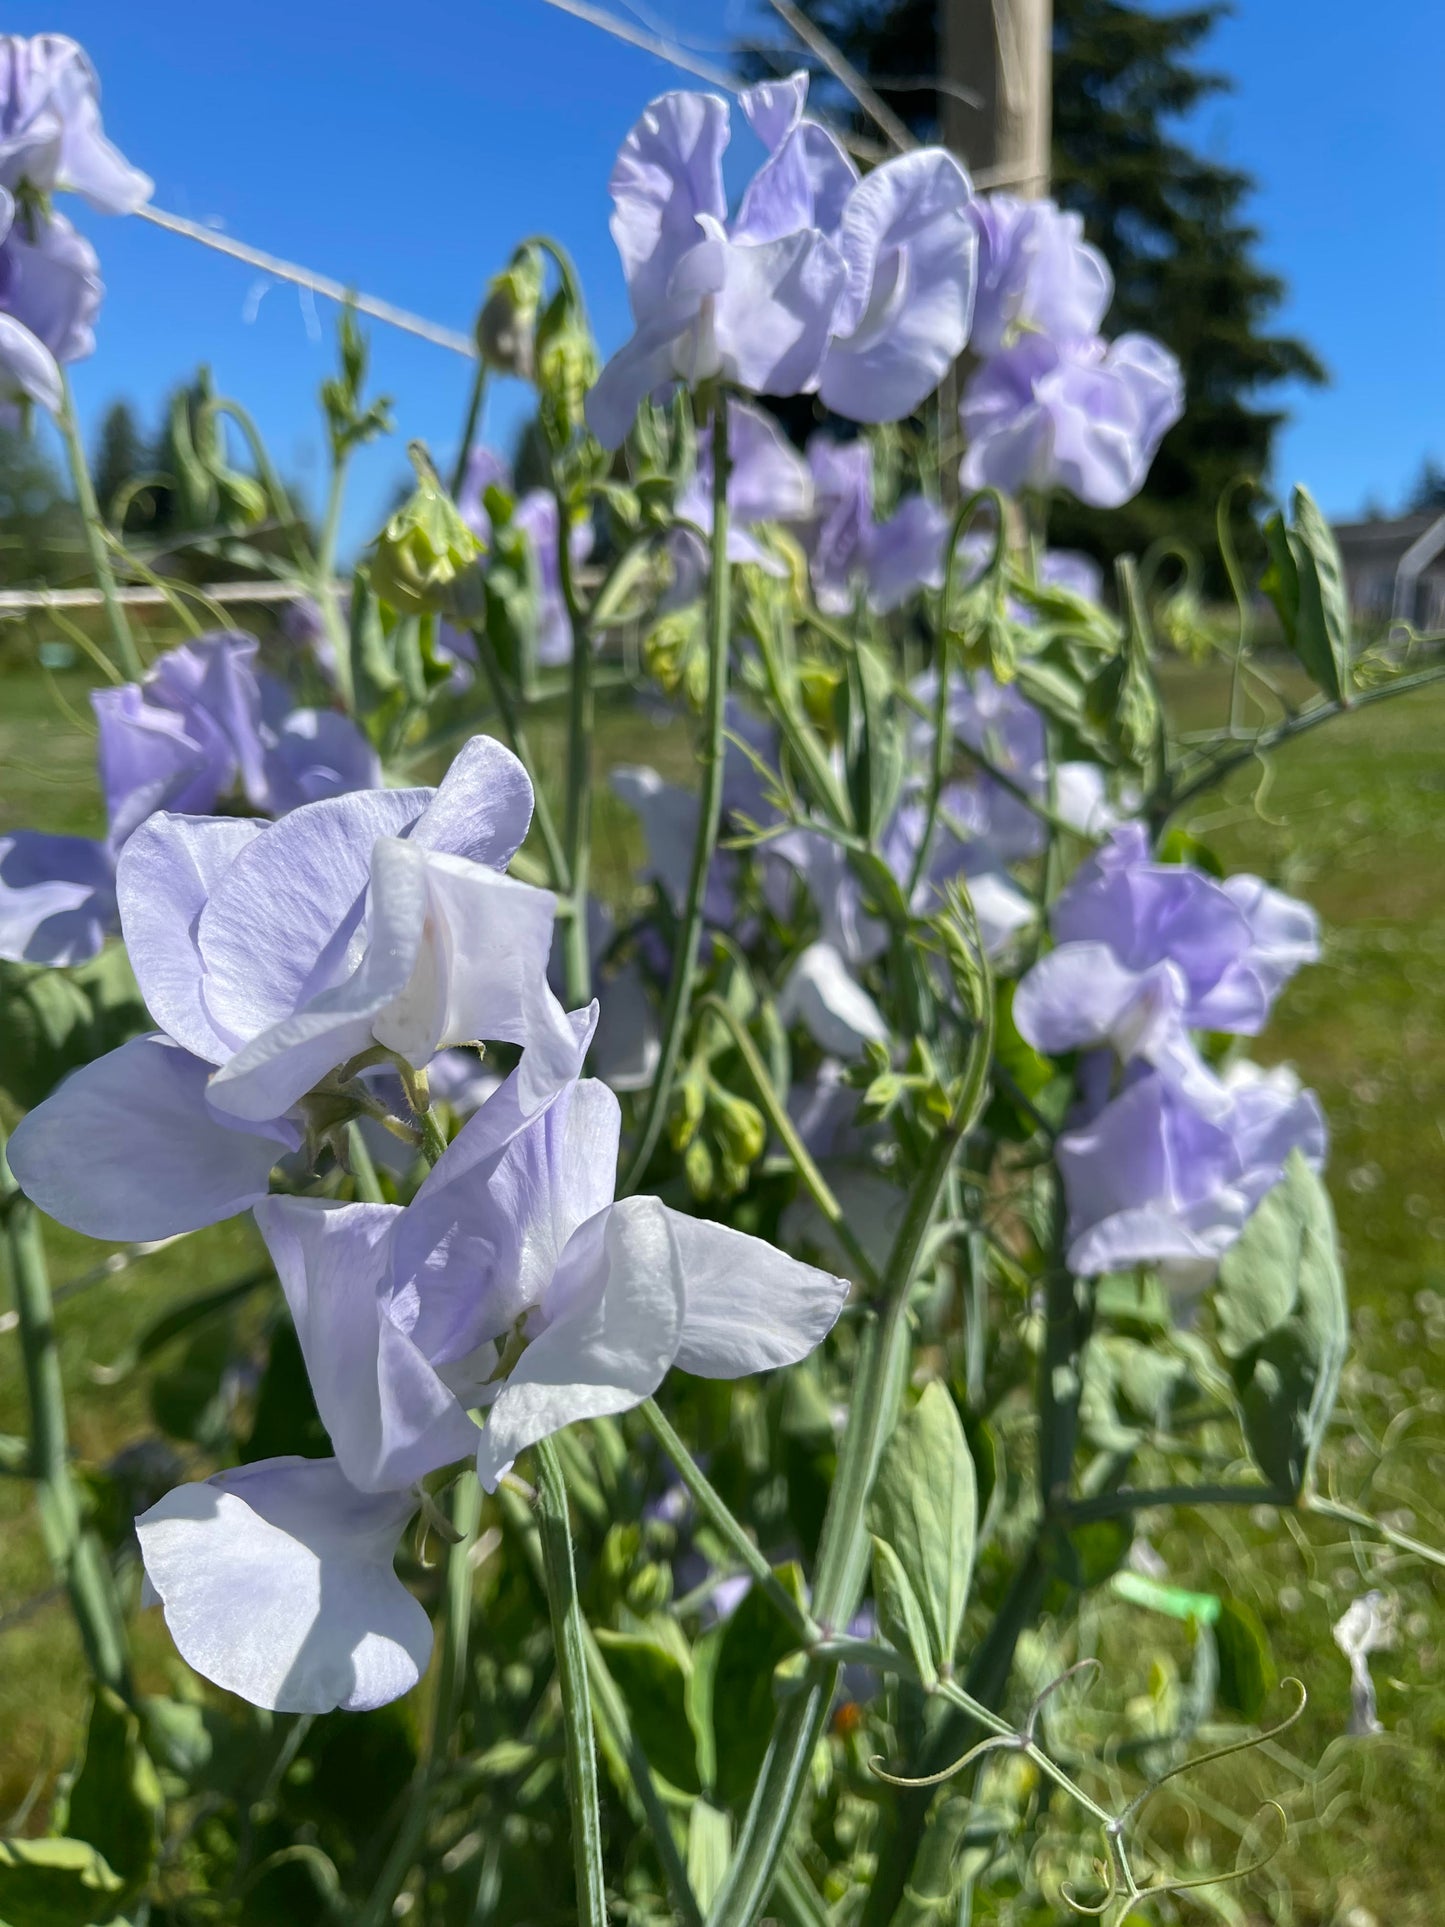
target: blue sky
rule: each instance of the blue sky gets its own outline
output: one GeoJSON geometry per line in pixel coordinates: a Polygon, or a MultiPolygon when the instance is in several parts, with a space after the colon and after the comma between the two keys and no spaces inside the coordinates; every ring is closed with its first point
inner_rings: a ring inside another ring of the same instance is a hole
{"type": "MultiPolygon", "coordinates": [[[[664,65],[532,0],[254,0],[245,8],[89,0],[26,1],[7,12],[9,31],[65,30],[86,44],[102,76],[107,131],[157,182],[157,204],[464,330],[486,281],[526,231],[552,232],[578,259],[604,350],[627,332],[626,303],[607,228],[606,176],[620,138],[650,95],[682,81],[664,65]]],[[[1211,153],[1256,174],[1263,260],[1290,283],[1282,324],[1309,339],[1333,373],[1329,389],[1283,394],[1295,417],[1280,447],[1277,482],[1307,480],[1330,512],[1349,513],[1370,495],[1395,503],[1428,453],[1445,459],[1445,151],[1439,135],[1445,13],[1438,0],[1398,0],[1364,11],[1352,0],[1242,0],[1208,51],[1239,87],[1202,111],[1192,135],[1211,153]]],[[[334,311],[323,301],[309,317],[296,292],[176,236],[72,209],[100,249],[108,288],[96,357],[75,372],[86,421],[125,394],[151,419],[171,384],[201,361],[258,419],[280,467],[318,493],[322,454],[315,386],[331,365],[334,311]]],[[[454,447],[469,371],[461,359],[378,326],[372,330],[376,383],[395,397],[401,435],[363,458],[347,520],[351,539],[367,536],[404,471],[403,437],[420,434],[443,457],[454,447]]],[[[719,49],[754,17],[752,0],[648,0],[648,10],[719,49]]],[[[524,403],[520,389],[496,391],[487,426],[503,441],[524,403]]]]}

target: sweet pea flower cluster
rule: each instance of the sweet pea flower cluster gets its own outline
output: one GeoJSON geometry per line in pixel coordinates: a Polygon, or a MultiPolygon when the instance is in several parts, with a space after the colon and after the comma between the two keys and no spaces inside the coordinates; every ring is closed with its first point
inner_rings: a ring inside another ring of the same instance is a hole
{"type": "Polygon", "coordinates": [[[768,154],[730,220],[721,164],[730,133],[728,104],[719,96],[679,91],[654,100],[624,142],[611,178],[612,222],[636,327],[631,340],[609,361],[587,399],[588,424],[606,447],[620,446],[643,399],[680,381],[692,387],[716,378],[752,394],[787,396],[816,392],[825,406],[853,420],[878,423],[907,415],[929,395],[967,342],[978,247],[966,213],[972,193],[965,171],[944,150],[924,149],[888,161],[864,178],[831,133],[806,117],[806,74],[745,90],[739,105],[768,154]]]}
{"type": "Polygon", "coordinates": [[[387,1054],[419,1073],[448,1046],[491,1039],[525,1046],[518,1092],[534,1110],[580,1069],[584,1046],[546,982],[556,898],[504,873],[529,826],[534,796],[524,768],[497,742],[477,736],[459,754],[439,789],[363,790],[306,804],[274,823],[157,812],[132,835],[120,856],[116,881],[122,936],[156,1029],[80,1069],[22,1121],[9,1145],[18,1180],[52,1217],[95,1236],[142,1240],[195,1229],[235,1214],[265,1196],[273,1164],[320,1134],[346,1105],[347,1066],[387,1054]],[[88,1148],[82,1165],[69,1154],[77,1142],[88,1148]]]}
{"type": "MultiPolygon", "coordinates": [[[[810,470],[769,413],[743,401],[728,410],[727,551],[730,562],[750,564],[778,577],[785,573],[785,565],[763,545],[756,532],[769,523],[799,524],[813,513],[814,489],[810,470]]],[[[679,492],[674,507],[678,526],[669,533],[668,545],[674,576],[670,604],[696,602],[705,587],[708,557],[706,538],[711,527],[714,480],[712,427],[699,430],[696,469],[679,492]]]]}
{"type": "Polygon", "coordinates": [[[150,197],[152,182],[123,159],[101,131],[98,80],[83,50],[65,35],[0,36],[0,403],[33,402],[56,414],[63,402],[62,367],[88,356],[94,349],[94,323],[103,292],[96,255],[89,242],[50,203],[60,191],[79,193],[98,212],[123,214],[143,205],[150,197]]]}
{"type": "Polygon", "coordinates": [[[1204,1060],[1190,1034],[1198,1030],[1256,1036],[1283,984],[1319,954],[1318,922],[1310,908],[1246,874],[1218,881],[1192,868],[1153,860],[1143,825],[1126,822],[1082,867],[1052,908],[1055,947],[1017,985],[1013,1018],[1024,1040],[1043,1053],[1087,1052],[1080,1083],[1093,1099],[1055,1147],[1068,1205],[1068,1264],[1081,1277],[1158,1263],[1184,1283],[1207,1277],[1266,1192],[1280,1180],[1290,1149],[1319,1169],[1326,1151],[1325,1125],[1317,1102],[1288,1072],[1238,1064],[1221,1076],[1204,1060]]]}
{"type": "MultiPolygon", "coordinates": [[[[491,1491],[521,1451],[573,1421],[625,1412],[649,1397],[673,1365],[702,1377],[731,1378],[796,1362],[821,1343],[842,1309],[846,1283],[786,1256],[755,1237],[676,1213],[651,1196],[613,1200],[621,1114],[615,1096],[599,1081],[568,1079],[535,1108],[519,1068],[461,1131],[407,1207],[272,1197],[255,1210],[295,1321],[319,1411],[336,1449],[334,1460],[279,1459],[245,1466],[175,1490],[137,1521],[147,1573],[182,1655],[203,1675],[266,1708],[307,1712],[374,1707],[410,1689],[425,1668],[433,1639],[428,1617],[394,1572],[394,1551],[432,1472],[466,1459],[491,1491]]],[[[571,1019],[580,1054],[595,1022],[595,1008],[571,1019]]]]}
{"type": "Polygon", "coordinates": [[[995,486],[1010,494],[1061,487],[1094,507],[1117,507],[1139,493],[1164,434],[1183,414],[1183,388],[1178,362],[1159,342],[1135,332],[1108,342],[1098,332],[1113,293],[1112,275],[1101,254],[1083,240],[1081,219],[1048,201],[1027,202],[999,193],[974,200],[968,212],[978,236],[979,268],[972,346],[983,359],[961,398],[960,415],[968,445],[961,472],[965,487],[995,486]]]}
{"type": "Polygon", "coordinates": [[[118,856],[137,828],[157,810],[207,814],[237,792],[251,811],[276,817],[307,802],[380,783],[380,764],[358,725],[335,711],[295,707],[284,683],[256,669],[257,639],[242,632],[211,633],[162,654],[142,682],[97,690],[90,697],[98,729],[97,764],[109,827],[101,840],[26,830],[0,835],[0,958],[72,966],[93,958],[116,925],[115,873],[118,856]]]}

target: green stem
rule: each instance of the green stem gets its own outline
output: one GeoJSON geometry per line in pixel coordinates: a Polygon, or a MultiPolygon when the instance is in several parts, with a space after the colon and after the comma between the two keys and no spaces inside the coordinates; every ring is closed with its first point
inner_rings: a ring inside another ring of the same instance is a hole
{"type": "MultiPolygon", "coordinates": [[[[813,1613],[825,1631],[846,1626],[861,1596],[868,1558],[867,1504],[883,1450],[901,1404],[909,1355],[908,1303],[925,1244],[962,1138],[972,1124],[984,1091],[991,1039],[984,1027],[953,1120],[938,1136],[916,1182],[885,1273],[882,1310],[863,1339],[855,1389],[820,1538],[813,1613]]],[[[750,1927],[766,1905],[808,1777],[808,1770],[830,1706],[837,1675],[835,1664],[815,1663],[810,1686],[786,1704],[778,1717],[729,1869],[710,1916],[710,1927],[750,1927]]]]}
{"type": "Polygon", "coordinates": [[[634,1731],[625,1702],[613,1678],[590,1626],[584,1629],[589,1680],[598,1722],[605,1732],[610,1727],[612,1740],[622,1757],[644,1822],[684,1927],[702,1927],[703,1916],[675,1838],[669,1816],[648,1760],[634,1731]]]}
{"type": "Polygon", "coordinates": [[[825,1218],[857,1268],[860,1279],[876,1292],[880,1283],[875,1266],[848,1224],[844,1210],[803,1142],[776,1089],[756,1044],[734,1011],[720,998],[710,995],[699,1001],[698,1010],[722,1021],[744,1063],[769,1122],[821,1214],[825,1218]]]}
{"type": "Polygon", "coordinates": [[[966,526],[984,500],[991,500],[995,505],[996,527],[994,551],[983,578],[991,577],[1001,565],[1006,538],[1006,509],[994,490],[974,492],[955,512],[949,531],[942,600],[939,612],[935,673],[937,678],[928,795],[924,828],[909,878],[907,898],[910,903],[921,879],[926,876],[938,825],[941,801],[952,745],[948,711],[949,673],[949,626],[960,543],[966,526]]]}
{"type": "Polygon", "coordinates": [[[1300,1500],[1301,1510],[1353,1526],[1399,1550],[1421,1557],[1435,1566],[1445,1568],[1445,1550],[1416,1539],[1384,1524],[1370,1515],[1340,1502],[1318,1494],[1309,1494],[1300,1500]]]}
{"type": "Polygon", "coordinates": [[[509,746],[527,771],[533,785],[535,821],[545,849],[555,889],[562,894],[570,893],[570,874],[562,841],[545,794],[538,766],[491,642],[483,632],[474,631],[479,658],[509,746]]]}
{"type": "Polygon", "coordinates": [[[590,875],[592,782],[594,737],[593,645],[586,615],[575,586],[570,545],[570,521],[563,494],[557,488],[559,577],[572,635],[568,737],[568,777],[566,819],[567,866],[574,911],[564,937],[568,1004],[574,1008],[586,1004],[591,998],[591,972],[587,910],[590,875]]]}
{"type": "Polygon", "coordinates": [[[701,1514],[727,1544],[805,1646],[812,1646],[821,1636],[821,1629],[779,1581],[769,1562],[701,1470],[684,1443],[653,1399],[649,1398],[640,1406],[640,1413],[678,1473],[701,1514]]]}
{"type": "Polygon", "coordinates": [[[578,1598],[565,1482],[553,1442],[548,1438],[533,1448],[538,1475],[538,1519],[563,1713],[568,1788],[580,1927],[608,1927],[603,1875],[594,1736],[587,1674],[586,1627],[578,1598]]]}
{"type": "Polygon", "coordinates": [[[484,403],[487,375],[487,364],[478,353],[474,368],[461,438],[449,485],[449,492],[454,499],[458,496],[465,480],[468,458],[479,427],[484,403]]]}
{"type": "Polygon", "coordinates": [[[1299,735],[1377,702],[1384,701],[1445,680],[1444,664],[1356,694],[1348,705],[1327,703],[1259,732],[1246,747],[1224,757],[1182,787],[1163,794],[1153,815],[1159,828],[1178,811],[1243,766],[1299,735]]]}
{"type": "Polygon", "coordinates": [[[440,1656],[427,1750],[418,1765],[397,1832],[356,1927],[382,1927],[393,1918],[396,1899],[411,1868],[435,1804],[436,1788],[448,1762],[469,1645],[470,1619],[471,1556],[481,1517],[481,1488],[468,1469],[453,1488],[451,1518],[458,1537],[448,1548],[441,1620],[440,1656]]]}
{"type": "Polygon", "coordinates": [[[344,706],[349,712],[356,707],[351,665],[351,641],[334,585],[336,561],[348,458],[345,454],[334,454],[320,539],[317,552],[313,588],[334,654],[337,678],[344,706]]]}
{"type": "Polygon", "coordinates": [[[689,1017],[703,927],[706,888],[721,821],[725,752],[724,741],[731,615],[727,492],[730,468],[727,400],[719,387],[713,413],[713,487],[707,627],[709,668],[702,754],[702,783],[687,902],[679,930],[667,1001],[663,1017],[661,1051],[642,1126],[619,1191],[624,1197],[637,1189],[661,1135],[672,1083],[689,1017]]]}
{"type": "Polygon", "coordinates": [[[4,1133],[0,1130],[0,1220],[19,1333],[32,1429],[28,1470],[35,1481],[42,1534],[55,1575],[66,1585],[91,1672],[95,1678],[128,1700],[132,1691],[124,1625],[104,1549],[85,1523],[70,1466],[61,1367],[39,1214],[17,1187],[4,1153],[4,1133]]]}
{"type": "Polygon", "coordinates": [[[1069,1501],[1060,1511],[1061,1522],[1072,1527],[1157,1507],[1200,1507],[1212,1505],[1259,1505],[1290,1507],[1296,1503],[1291,1494],[1267,1485],[1196,1484],[1171,1486],[1151,1489],[1124,1489],[1069,1501]]]}
{"type": "Polygon", "coordinates": [[[59,423],[66,450],[92,572],[103,597],[108,628],[117,656],[128,678],[140,682],[145,670],[123,605],[120,601],[107,543],[107,533],[97,503],[68,375],[61,369],[62,399],[59,423]]]}

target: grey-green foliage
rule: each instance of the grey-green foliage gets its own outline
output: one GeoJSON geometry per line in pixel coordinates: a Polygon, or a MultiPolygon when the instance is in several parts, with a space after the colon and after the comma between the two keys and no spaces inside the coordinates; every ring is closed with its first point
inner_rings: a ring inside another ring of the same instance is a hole
{"type": "Polygon", "coordinates": [[[1333,1209],[1322,1181],[1294,1150],[1279,1184],[1266,1196],[1221,1264],[1215,1299],[1222,1350],[1230,1360],[1251,1453],[1267,1478],[1293,1497],[1307,1485],[1334,1404],[1348,1339],[1347,1304],[1333,1209]]]}
{"type": "Polygon", "coordinates": [[[1264,532],[1271,562],[1262,583],[1276,609],[1286,641],[1317,686],[1333,701],[1344,704],[1350,701],[1352,641],[1348,598],[1341,560],[1333,533],[1308,490],[1299,485],[1292,493],[1290,523],[1278,510],[1267,519],[1264,532]]]}
{"type": "Polygon", "coordinates": [[[874,1579],[881,1626],[887,1637],[912,1659],[925,1684],[951,1674],[969,1594],[977,1539],[977,1495],[975,1473],[959,1414],[945,1386],[934,1381],[900,1422],[884,1455],[870,1505],[869,1522],[874,1541],[874,1579]]]}

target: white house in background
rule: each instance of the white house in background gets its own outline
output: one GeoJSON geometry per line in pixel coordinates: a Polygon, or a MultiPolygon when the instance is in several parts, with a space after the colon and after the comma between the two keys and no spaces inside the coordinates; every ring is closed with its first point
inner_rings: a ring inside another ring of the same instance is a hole
{"type": "Polygon", "coordinates": [[[1383,622],[1397,620],[1425,630],[1445,629],[1445,513],[1427,512],[1403,517],[1334,524],[1334,531],[1344,566],[1352,614],[1358,618],[1383,622]]]}

